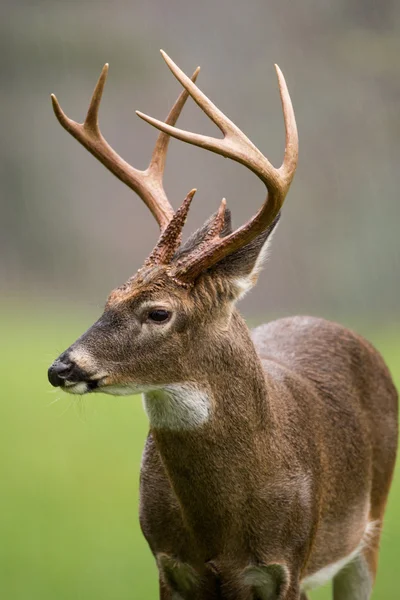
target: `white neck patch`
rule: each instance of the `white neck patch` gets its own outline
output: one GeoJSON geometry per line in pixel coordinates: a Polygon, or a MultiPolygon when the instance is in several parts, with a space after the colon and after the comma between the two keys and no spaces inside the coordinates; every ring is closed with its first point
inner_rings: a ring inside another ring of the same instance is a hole
{"type": "Polygon", "coordinates": [[[143,392],[143,402],[145,411],[149,419],[151,426],[157,429],[180,430],[196,429],[208,421],[211,413],[211,404],[209,396],[202,390],[189,383],[182,383],[178,384],[170,384],[158,389],[153,389],[143,392]]]}

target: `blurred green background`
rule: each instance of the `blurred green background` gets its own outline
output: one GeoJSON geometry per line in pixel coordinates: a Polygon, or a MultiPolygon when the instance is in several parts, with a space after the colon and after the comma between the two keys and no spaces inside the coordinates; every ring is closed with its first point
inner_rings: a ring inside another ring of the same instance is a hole
{"type": "MultiPolygon", "coordinates": [[[[101,109],[101,130],[119,153],[139,168],[145,167],[157,134],[133,115],[134,107],[163,118],[180,90],[157,52],[162,46],[187,73],[202,65],[198,83],[277,165],[282,159],[284,134],[273,63],[277,62],[285,74],[295,107],[300,136],[300,162],[273,245],[271,259],[256,288],[240,305],[250,323],[296,313],[311,313],[343,322],[368,337],[382,352],[400,386],[399,242],[400,36],[400,3],[395,0],[301,0],[248,0],[179,0],[115,1],[3,0],[0,6],[0,48],[3,59],[0,74],[0,356],[0,598],[7,600],[116,600],[157,598],[157,575],[138,523],[138,475],[147,425],[140,398],[89,397],[72,399],[49,387],[46,375],[49,364],[96,319],[109,291],[136,271],[154,244],[158,228],[143,204],[62,130],[52,114],[49,94],[54,91],[66,113],[82,121],[91,92],[104,62],[110,62],[110,73],[101,109]]],[[[164,183],[175,208],[191,187],[199,187],[188,222],[187,232],[200,225],[226,196],[237,225],[254,213],[265,194],[262,184],[240,165],[172,141],[164,183]]],[[[396,569],[400,550],[400,480],[397,469],[384,528],[379,574],[374,599],[399,599],[400,587],[396,569]]],[[[190,101],[181,118],[181,126],[213,135],[215,129],[190,101]]],[[[326,589],[313,593],[313,600],[330,598],[326,589]]]]}

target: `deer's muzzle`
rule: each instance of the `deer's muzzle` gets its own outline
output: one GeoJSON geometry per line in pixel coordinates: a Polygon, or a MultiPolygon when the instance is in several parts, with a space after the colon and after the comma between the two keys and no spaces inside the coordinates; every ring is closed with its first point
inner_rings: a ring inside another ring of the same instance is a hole
{"type": "Polygon", "coordinates": [[[66,352],[53,362],[53,363],[48,370],[48,378],[50,383],[55,387],[60,387],[72,393],[83,393],[95,389],[98,385],[98,381],[91,379],[91,375],[86,372],[70,359],[66,352]]]}

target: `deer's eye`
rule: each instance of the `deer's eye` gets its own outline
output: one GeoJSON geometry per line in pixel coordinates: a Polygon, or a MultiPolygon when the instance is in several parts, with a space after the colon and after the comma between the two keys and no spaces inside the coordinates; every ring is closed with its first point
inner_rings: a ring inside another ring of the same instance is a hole
{"type": "Polygon", "coordinates": [[[163,323],[167,322],[170,318],[172,313],[167,310],[163,309],[156,309],[149,312],[148,316],[148,320],[152,321],[156,323],[163,323]]]}

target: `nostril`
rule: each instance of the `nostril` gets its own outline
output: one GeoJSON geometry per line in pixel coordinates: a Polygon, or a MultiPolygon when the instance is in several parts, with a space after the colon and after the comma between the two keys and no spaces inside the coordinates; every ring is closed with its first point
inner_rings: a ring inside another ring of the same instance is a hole
{"type": "Polygon", "coordinates": [[[66,375],[71,371],[73,367],[73,363],[67,364],[63,362],[58,362],[54,363],[54,368],[57,374],[61,376],[66,375]]]}
{"type": "Polygon", "coordinates": [[[73,366],[72,364],[67,364],[60,361],[55,361],[51,366],[48,371],[48,378],[50,383],[55,387],[59,387],[62,383],[65,380],[72,370],[73,366]]]}

